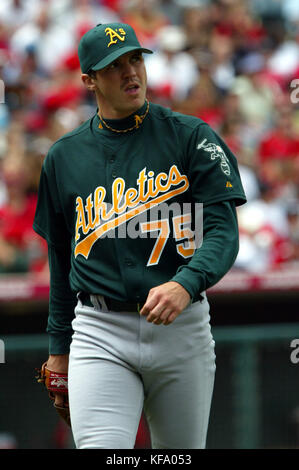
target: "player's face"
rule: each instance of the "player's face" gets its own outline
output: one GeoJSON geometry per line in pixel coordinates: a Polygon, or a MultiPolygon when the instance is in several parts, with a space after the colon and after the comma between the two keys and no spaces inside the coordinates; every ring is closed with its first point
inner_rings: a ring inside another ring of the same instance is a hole
{"type": "Polygon", "coordinates": [[[110,119],[118,119],[126,117],[137,110],[144,104],[146,92],[146,85],[147,81],[144,60],[140,51],[134,51],[123,55],[103,69],[96,72],[96,76],[93,80],[94,90],[96,94],[97,100],[101,115],[105,118],[110,119]]]}

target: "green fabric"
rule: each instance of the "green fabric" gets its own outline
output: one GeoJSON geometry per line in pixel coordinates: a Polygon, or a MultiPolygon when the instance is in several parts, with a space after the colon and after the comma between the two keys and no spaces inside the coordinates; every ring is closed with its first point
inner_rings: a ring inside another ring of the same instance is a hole
{"type": "Polygon", "coordinates": [[[76,294],[71,290],[68,278],[70,270],[70,257],[69,248],[59,248],[49,245],[48,250],[49,259],[50,277],[49,315],[48,318],[47,332],[49,333],[49,350],[50,354],[65,354],[69,352],[69,346],[71,342],[71,337],[73,333],[71,323],[74,317],[74,311],[77,301],[76,294]]]}
{"type": "MultiPolygon", "coordinates": [[[[173,279],[185,286],[195,300],[210,285],[218,281],[230,266],[236,255],[238,229],[232,207],[246,203],[237,165],[237,160],[217,134],[204,122],[192,116],[185,116],[152,103],[147,114],[147,102],[139,111],[122,120],[109,120],[108,124],[115,129],[122,130],[130,128],[137,122],[136,115],[145,116],[143,122],[133,131],[116,133],[101,127],[97,115],[72,132],[64,136],[52,146],[43,164],[34,228],[55,250],[67,249],[70,258],[68,262],[69,270],[68,276],[69,288],[74,293],[81,291],[100,294],[122,301],[144,302],[150,288],[173,279]],[[176,205],[182,210],[189,203],[203,203],[209,226],[205,226],[207,241],[192,255],[182,248],[183,241],[179,239],[174,214],[168,214],[166,219],[156,210],[166,204],[172,207],[176,205]],[[124,230],[133,223],[155,220],[155,210],[159,221],[167,231],[167,240],[156,258],[152,255],[156,241],[145,226],[142,236],[137,238],[124,237],[124,230]],[[143,215],[125,221],[121,219],[136,210],[144,210],[143,215]],[[216,261],[225,250],[229,251],[218,269],[216,261]],[[218,208],[224,200],[233,204],[226,204],[224,214],[218,208]],[[109,229],[111,222],[120,224],[119,228],[109,229]],[[204,246],[207,242],[207,251],[203,254],[204,246]]],[[[64,314],[63,295],[53,300],[56,287],[51,286],[51,302],[57,306],[52,311],[55,317],[64,314]]]]}
{"type": "MultiPolygon", "coordinates": [[[[224,202],[205,207],[203,213],[203,232],[204,238],[201,246],[188,264],[178,269],[177,274],[170,280],[178,282],[188,291],[193,301],[200,300],[200,292],[204,291],[219,281],[224,274],[231,268],[238,252],[238,236],[236,211],[233,202],[224,202]]],[[[68,273],[70,269],[70,258],[66,250],[49,246],[49,261],[51,276],[51,287],[48,326],[47,330],[49,334],[49,350],[51,354],[68,354],[72,333],[71,322],[74,317],[74,310],[76,303],[76,295],[71,291],[68,279],[68,273]]]]}
{"type": "Polygon", "coordinates": [[[178,268],[177,273],[172,279],[182,285],[189,293],[194,300],[198,300],[198,294],[216,284],[231,268],[238,254],[239,243],[239,239],[237,217],[235,206],[233,202],[224,202],[204,207],[203,213],[203,244],[198,249],[188,264],[178,268]]]}

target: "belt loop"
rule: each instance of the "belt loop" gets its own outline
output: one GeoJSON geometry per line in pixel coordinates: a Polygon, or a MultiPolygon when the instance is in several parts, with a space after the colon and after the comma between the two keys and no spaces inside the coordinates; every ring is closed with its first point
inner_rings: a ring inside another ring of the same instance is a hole
{"type": "Polygon", "coordinates": [[[105,297],[101,295],[98,295],[94,296],[99,304],[99,308],[103,311],[107,313],[108,311],[109,313],[109,309],[105,300],[105,297]]]}
{"type": "Polygon", "coordinates": [[[96,295],[94,295],[90,294],[89,296],[91,304],[95,307],[93,308],[99,309],[97,310],[101,309],[101,305],[99,303],[96,295]]]}
{"type": "Polygon", "coordinates": [[[82,308],[83,303],[82,300],[81,296],[82,294],[82,293],[80,290],[79,292],[77,292],[76,296],[79,303],[82,308]]]}

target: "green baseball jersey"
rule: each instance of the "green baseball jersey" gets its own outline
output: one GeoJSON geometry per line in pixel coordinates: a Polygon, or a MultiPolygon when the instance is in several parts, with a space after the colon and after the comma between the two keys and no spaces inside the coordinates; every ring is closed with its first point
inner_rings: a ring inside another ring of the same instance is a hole
{"type": "Polygon", "coordinates": [[[148,113],[146,102],[139,112],[121,120],[107,120],[108,129],[102,124],[97,114],[78,128],[59,139],[51,148],[44,162],[40,181],[38,203],[33,228],[48,241],[48,245],[63,249],[70,244],[70,264],[69,281],[72,290],[100,294],[119,300],[144,301],[150,288],[173,279],[185,286],[192,297],[196,297],[202,287],[198,283],[195,270],[190,263],[198,255],[188,226],[192,210],[181,215],[171,212],[165,217],[162,212],[155,217],[155,211],[163,205],[167,207],[176,204],[181,207],[188,203],[201,203],[207,207],[225,201],[233,201],[236,206],[246,202],[238,170],[236,158],[217,134],[204,122],[197,118],[180,114],[156,104],[150,103],[148,113]],[[137,122],[137,128],[124,132],[133,127],[137,122]]]}

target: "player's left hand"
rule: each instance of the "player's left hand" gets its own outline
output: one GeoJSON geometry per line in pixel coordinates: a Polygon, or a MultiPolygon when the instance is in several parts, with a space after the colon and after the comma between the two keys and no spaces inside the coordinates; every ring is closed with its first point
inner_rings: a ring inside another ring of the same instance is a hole
{"type": "Polygon", "coordinates": [[[178,283],[173,281],[170,281],[153,288],[149,292],[147,299],[140,312],[140,314],[147,317],[146,320],[158,325],[162,324],[167,325],[171,324],[185,308],[189,305],[191,298],[189,294],[185,289],[185,288],[178,283]]]}

